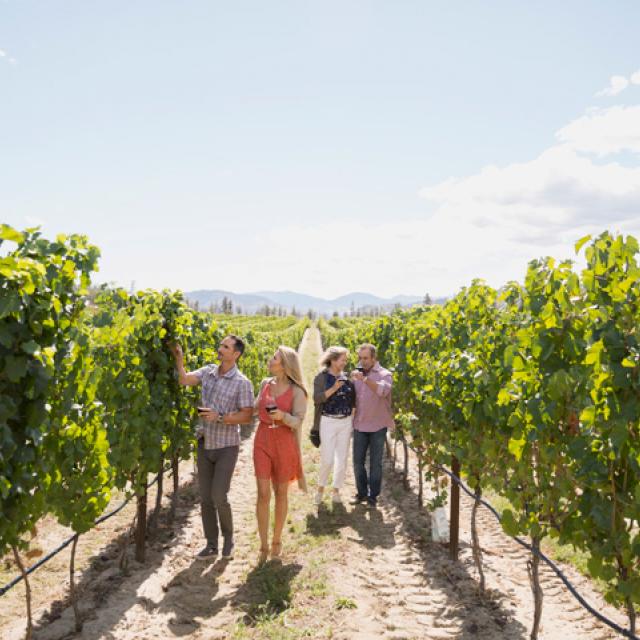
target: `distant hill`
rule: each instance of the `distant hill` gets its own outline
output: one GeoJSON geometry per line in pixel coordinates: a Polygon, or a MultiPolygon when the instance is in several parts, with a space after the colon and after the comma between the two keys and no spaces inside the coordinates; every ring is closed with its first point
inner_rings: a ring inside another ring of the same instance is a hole
{"type": "MultiPolygon", "coordinates": [[[[210,309],[211,305],[220,305],[224,297],[230,299],[235,307],[240,306],[244,313],[254,313],[266,305],[270,307],[280,306],[289,311],[294,308],[303,313],[310,309],[321,314],[331,315],[335,312],[342,314],[354,308],[379,307],[390,309],[399,304],[404,307],[422,302],[423,296],[398,295],[391,298],[382,298],[371,294],[360,292],[355,292],[332,299],[325,299],[289,291],[263,291],[240,294],[223,290],[198,290],[185,293],[186,298],[193,304],[197,303],[202,310],[210,309]]],[[[442,302],[444,298],[432,300],[436,303],[442,302]]]]}

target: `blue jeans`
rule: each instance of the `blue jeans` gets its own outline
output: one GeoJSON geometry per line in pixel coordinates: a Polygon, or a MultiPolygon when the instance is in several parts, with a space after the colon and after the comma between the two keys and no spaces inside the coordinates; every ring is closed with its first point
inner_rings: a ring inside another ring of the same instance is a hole
{"type": "Polygon", "coordinates": [[[361,432],[354,429],[353,440],[353,455],[354,473],[358,497],[363,498],[368,497],[370,501],[375,502],[381,490],[382,476],[382,461],[386,437],[387,427],[374,432],[361,432]],[[369,472],[369,477],[365,466],[368,448],[370,449],[369,472]]]}

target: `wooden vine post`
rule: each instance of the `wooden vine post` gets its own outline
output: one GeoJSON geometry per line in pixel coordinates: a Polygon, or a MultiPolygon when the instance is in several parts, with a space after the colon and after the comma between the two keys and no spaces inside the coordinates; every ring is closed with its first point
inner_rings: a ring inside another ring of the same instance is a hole
{"type": "MultiPolygon", "coordinates": [[[[459,532],[460,510],[460,489],[459,484],[452,479],[451,486],[450,511],[450,556],[452,560],[458,560],[459,552],[459,532]]],[[[452,456],[452,474],[458,478],[460,477],[460,463],[456,456],[452,456]]]]}

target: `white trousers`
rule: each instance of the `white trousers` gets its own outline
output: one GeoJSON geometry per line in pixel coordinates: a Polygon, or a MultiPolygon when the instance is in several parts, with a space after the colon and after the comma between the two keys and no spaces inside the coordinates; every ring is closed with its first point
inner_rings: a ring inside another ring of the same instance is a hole
{"type": "Polygon", "coordinates": [[[340,489],[344,485],[350,441],[352,433],[352,416],[341,419],[333,418],[326,416],[322,416],[320,422],[320,463],[318,483],[319,488],[327,486],[330,474],[333,468],[333,488],[340,489]]]}

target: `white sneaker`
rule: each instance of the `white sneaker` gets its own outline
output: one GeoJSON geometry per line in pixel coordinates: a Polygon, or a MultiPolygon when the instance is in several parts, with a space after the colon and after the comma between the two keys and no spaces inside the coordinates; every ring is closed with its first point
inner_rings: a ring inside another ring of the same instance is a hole
{"type": "Polygon", "coordinates": [[[322,504],[323,496],[323,492],[321,491],[316,491],[314,498],[314,504],[318,506],[322,504]]]}
{"type": "Polygon", "coordinates": [[[338,491],[333,491],[331,499],[333,504],[342,504],[342,500],[339,492],[338,491]]]}

